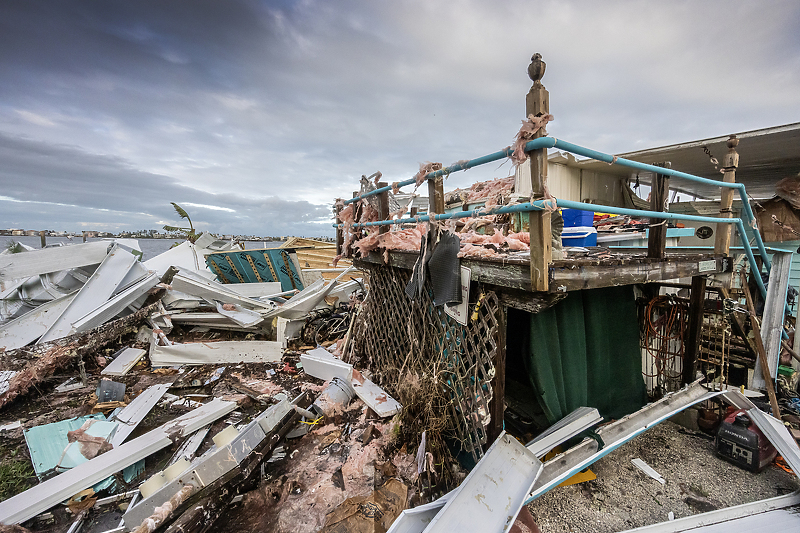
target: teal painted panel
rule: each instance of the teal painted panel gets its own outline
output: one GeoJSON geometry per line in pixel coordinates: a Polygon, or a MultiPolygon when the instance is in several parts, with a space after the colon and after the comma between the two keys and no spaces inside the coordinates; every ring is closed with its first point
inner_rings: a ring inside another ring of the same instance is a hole
{"type": "Polygon", "coordinates": [[[284,249],[274,248],[267,249],[221,252],[211,254],[206,257],[206,262],[208,266],[217,276],[222,283],[239,283],[280,282],[283,291],[297,289],[301,291],[304,287],[295,262],[295,249],[284,249]]]}
{"type": "Polygon", "coordinates": [[[29,450],[31,459],[35,472],[40,479],[45,475],[53,472],[68,444],[67,433],[78,429],[88,420],[105,420],[105,416],[101,412],[97,414],[70,419],[34,427],[23,431],[24,437],[29,450]]]}

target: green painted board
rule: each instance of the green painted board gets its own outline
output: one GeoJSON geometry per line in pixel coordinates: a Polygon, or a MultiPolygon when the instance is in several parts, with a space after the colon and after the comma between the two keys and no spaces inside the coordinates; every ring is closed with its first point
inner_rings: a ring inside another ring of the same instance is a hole
{"type": "Polygon", "coordinates": [[[296,289],[302,290],[304,286],[299,273],[295,250],[288,248],[273,248],[271,249],[243,250],[211,253],[206,258],[206,262],[210,270],[215,273],[221,283],[241,283],[280,282],[283,291],[296,289]]]}

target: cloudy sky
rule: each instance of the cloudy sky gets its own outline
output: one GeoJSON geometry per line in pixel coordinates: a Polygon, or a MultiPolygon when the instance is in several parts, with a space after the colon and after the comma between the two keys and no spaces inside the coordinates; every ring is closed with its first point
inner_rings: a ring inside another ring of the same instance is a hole
{"type": "MultiPolygon", "coordinates": [[[[524,114],[524,97],[531,83],[525,71],[534,51],[542,54],[548,66],[544,81],[551,94],[551,135],[593,148],[617,153],[800,121],[800,3],[795,1],[707,2],[484,1],[436,0],[377,2],[327,0],[58,1],[0,0],[0,228],[113,231],[152,228],[180,222],[168,202],[178,202],[191,213],[196,227],[214,232],[265,235],[330,235],[330,206],[335,196],[350,197],[360,176],[380,170],[388,182],[411,178],[422,161],[450,163],[496,151],[510,144],[524,114]]],[[[447,189],[510,173],[508,163],[450,176],[447,189]]]]}

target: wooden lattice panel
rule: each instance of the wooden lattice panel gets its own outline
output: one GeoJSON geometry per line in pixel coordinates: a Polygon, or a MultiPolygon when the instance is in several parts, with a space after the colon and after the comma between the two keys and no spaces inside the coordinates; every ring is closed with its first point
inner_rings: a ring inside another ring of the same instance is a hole
{"type": "Polygon", "coordinates": [[[357,353],[364,355],[378,382],[391,392],[404,370],[425,372],[427,367],[440,363],[444,369],[444,388],[450,399],[451,429],[466,451],[470,452],[476,461],[482,456],[482,445],[487,442],[486,428],[490,421],[489,404],[493,396],[492,382],[495,372],[494,363],[498,350],[498,346],[501,306],[495,293],[490,291],[478,295],[470,305],[470,316],[467,326],[463,326],[446,314],[443,307],[434,307],[432,300],[432,290],[428,281],[422,296],[413,301],[404,292],[410,277],[410,271],[384,266],[370,266],[369,271],[370,289],[355,330],[354,340],[357,353]]]}

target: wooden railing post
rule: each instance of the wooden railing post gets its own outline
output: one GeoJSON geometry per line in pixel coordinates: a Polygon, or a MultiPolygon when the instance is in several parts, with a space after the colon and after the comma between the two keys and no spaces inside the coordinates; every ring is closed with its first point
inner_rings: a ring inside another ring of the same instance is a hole
{"type": "MultiPolygon", "coordinates": [[[[728,151],[723,159],[723,181],[727,183],[735,183],[735,173],[738,166],[739,156],[736,150],[739,142],[735,135],[731,135],[727,142],[728,151]]],[[[731,224],[727,223],[718,223],[716,228],[715,249],[715,253],[728,255],[729,253],[732,230],[731,224]]],[[[721,192],[720,211],[719,218],[732,218],[732,206],[734,190],[730,188],[723,188],[721,192]]]]}
{"type": "Polygon", "coordinates": [[[428,179],[428,185],[429,203],[428,214],[440,214],[444,213],[444,200],[443,177],[439,176],[439,177],[428,179]]]}
{"type": "MultiPolygon", "coordinates": [[[[533,291],[548,291],[549,285],[549,266],[552,260],[551,254],[552,246],[551,218],[549,211],[531,211],[529,215],[530,247],[530,278],[533,291]]],[[[545,69],[546,64],[541,60],[541,55],[537,53],[532,57],[532,61],[528,68],[528,72],[533,84],[526,97],[526,118],[531,115],[538,116],[549,114],[549,93],[541,82],[545,69]]],[[[548,164],[546,147],[529,152],[529,160],[531,180],[531,199],[537,199],[544,197],[546,189],[548,164]]],[[[534,134],[534,138],[546,136],[544,127],[534,134]]]]}
{"type": "MultiPolygon", "coordinates": [[[[379,220],[384,221],[389,218],[389,203],[388,190],[378,194],[379,204],[379,220]]],[[[388,225],[381,225],[379,228],[379,233],[382,234],[388,233],[390,229],[388,225]]],[[[389,183],[379,182],[375,185],[379,188],[387,187],[389,183]]]]}
{"type": "MultiPolygon", "coordinates": [[[[667,230],[667,223],[666,219],[650,219],[650,224],[648,240],[648,258],[662,259],[665,255],[665,251],[667,230]]],[[[651,185],[650,202],[650,207],[651,211],[663,212],[668,210],[667,205],[669,190],[669,176],[661,174],[656,174],[651,185]]],[[[671,168],[671,162],[655,163],[658,167],[671,168]]]]}
{"type": "Polygon", "coordinates": [[[335,221],[337,225],[336,234],[336,255],[338,256],[343,254],[343,246],[344,242],[343,229],[344,228],[337,226],[342,223],[340,217],[340,213],[342,209],[341,199],[336,199],[335,216],[335,221]]]}

